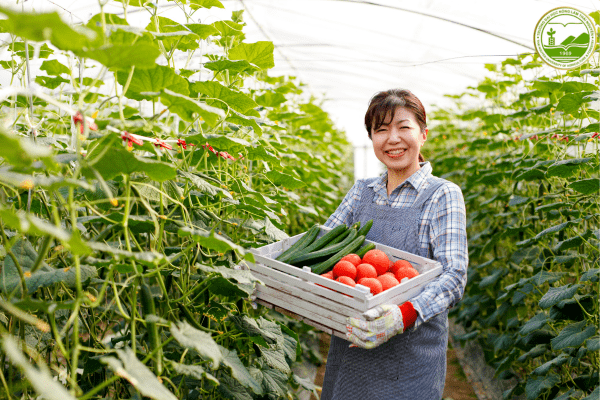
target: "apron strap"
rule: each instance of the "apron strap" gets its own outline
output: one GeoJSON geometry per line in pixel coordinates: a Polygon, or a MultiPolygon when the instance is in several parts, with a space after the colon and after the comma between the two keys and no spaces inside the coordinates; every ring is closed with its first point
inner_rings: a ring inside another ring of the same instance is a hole
{"type": "Polygon", "coordinates": [[[411,207],[421,209],[426,201],[430,199],[437,189],[444,184],[446,180],[432,176],[428,180],[429,185],[417,198],[411,207]]]}

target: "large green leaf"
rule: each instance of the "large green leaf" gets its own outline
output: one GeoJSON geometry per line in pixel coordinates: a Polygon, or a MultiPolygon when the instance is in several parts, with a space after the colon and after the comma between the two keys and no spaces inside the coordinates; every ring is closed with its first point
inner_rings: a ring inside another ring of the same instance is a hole
{"type": "Polygon", "coordinates": [[[115,70],[122,70],[129,71],[133,66],[137,69],[152,68],[156,65],[155,61],[160,54],[160,50],[153,44],[145,42],[137,42],[134,44],[116,44],[106,45],[101,47],[78,52],[78,55],[87,58],[94,59],[110,69],[115,70]]]}
{"type": "Polygon", "coordinates": [[[543,377],[532,377],[527,380],[526,387],[525,389],[528,400],[534,400],[538,398],[541,394],[547,391],[552,388],[562,380],[559,375],[553,373],[543,377]]]}
{"type": "Polygon", "coordinates": [[[242,43],[229,50],[228,58],[232,60],[246,60],[262,69],[269,69],[274,67],[274,60],[273,56],[274,46],[272,42],[266,41],[261,41],[254,43],[242,43]]]}
{"type": "MultiPolygon", "coordinates": [[[[198,268],[204,272],[210,274],[217,274],[225,281],[229,282],[237,290],[241,291],[243,295],[247,296],[253,293],[255,284],[261,282],[255,278],[249,270],[241,269],[234,269],[222,266],[209,266],[198,264],[198,268]]],[[[233,294],[233,292],[224,291],[224,295],[233,294]]],[[[211,283],[214,281],[219,282],[213,276],[211,283]]]]}
{"type": "Polygon", "coordinates": [[[557,368],[559,367],[568,361],[570,357],[566,353],[562,353],[556,357],[536,368],[532,373],[539,376],[547,375],[549,371],[553,368],[557,368]]]}
{"type": "Polygon", "coordinates": [[[584,179],[575,181],[570,183],[568,187],[580,193],[585,194],[591,194],[600,191],[600,178],[591,178],[589,179],[584,179]]]}
{"type": "Polygon", "coordinates": [[[197,42],[200,37],[190,29],[168,18],[160,16],[152,16],[150,22],[145,28],[154,35],[157,39],[161,40],[167,52],[171,52],[176,48],[183,51],[198,49],[199,46],[197,42]]]}
{"type": "Polygon", "coordinates": [[[234,243],[228,239],[212,231],[208,231],[186,227],[183,227],[178,230],[179,237],[190,237],[202,246],[220,253],[224,253],[228,251],[233,250],[242,255],[247,254],[244,248],[234,243]]]}
{"type": "Polygon", "coordinates": [[[277,398],[285,398],[287,393],[288,387],[287,383],[288,375],[276,369],[270,368],[266,366],[261,366],[261,368],[249,368],[250,373],[256,381],[260,383],[265,393],[267,393],[271,396],[277,396],[277,398]]]}
{"type": "MultiPolygon", "coordinates": [[[[112,147],[109,151],[105,151],[100,158],[95,158],[93,154],[89,157],[94,160],[88,164],[97,171],[106,180],[113,179],[121,174],[144,173],[153,180],[160,182],[176,178],[176,168],[171,164],[149,158],[137,156],[128,151],[122,147],[112,147]]],[[[94,179],[95,175],[90,168],[85,168],[84,173],[89,179],[94,179]]]]}
{"type": "MultiPolygon", "coordinates": [[[[194,33],[199,36],[200,39],[206,39],[210,36],[218,35],[219,32],[212,25],[200,24],[186,24],[185,26],[194,33]]],[[[206,68],[206,63],[205,66],[206,68]]]]}
{"type": "Polygon", "coordinates": [[[0,204],[0,217],[6,225],[24,234],[29,234],[41,236],[50,236],[55,238],[67,245],[71,252],[75,254],[88,254],[91,250],[87,243],[82,241],[79,235],[68,231],[60,227],[54,225],[43,219],[37,217],[31,213],[27,213],[19,209],[16,213],[0,204]]]}
{"type": "MultiPolygon", "coordinates": [[[[137,100],[150,100],[155,99],[160,95],[160,91],[165,88],[177,93],[185,95],[189,95],[189,85],[186,79],[182,78],[169,67],[160,65],[156,65],[152,68],[144,69],[136,69],[132,77],[128,90],[125,95],[129,98],[137,100]]],[[[124,86],[129,78],[127,73],[122,72],[118,74],[117,79],[120,84],[124,86]]]]}
{"type": "Polygon", "coordinates": [[[593,336],[597,333],[597,328],[593,325],[587,325],[588,321],[585,320],[568,325],[563,329],[560,332],[556,337],[551,340],[553,350],[558,350],[569,347],[577,347],[582,345],[585,341],[587,339],[593,336]]]}
{"type": "Polygon", "coordinates": [[[570,159],[557,161],[548,167],[546,177],[551,177],[556,176],[563,177],[568,177],[577,172],[582,165],[590,162],[593,158],[579,158],[577,159],[570,159]]]}
{"type": "Polygon", "coordinates": [[[41,86],[45,87],[52,90],[60,86],[61,84],[66,83],[70,83],[70,81],[66,79],[59,76],[50,77],[46,76],[38,76],[35,78],[35,82],[41,86]]]}
{"type": "Polygon", "coordinates": [[[119,376],[127,380],[144,396],[157,400],[177,400],[177,397],[166,388],[151,371],[151,370],[139,361],[134,351],[127,347],[125,350],[115,349],[119,359],[111,356],[101,358],[100,361],[107,365],[119,376]]]}
{"type": "Polygon", "coordinates": [[[246,149],[251,147],[251,144],[247,141],[243,139],[230,136],[221,135],[213,134],[203,135],[212,147],[213,146],[216,150],[221,151],[226,151],[232,154],[236,154],[245,150],[246,149]]]}
{"type": "MultiPolygon", "coordinates": [[[[241,316],[233,315],[228,318],[238,327],[238,329],[250,336],[260,336],[265,339],[267,343],[276,343],[279,336],[282,336],[279,330],[279,335],[275,334],[271,330],[261,329],[258,320],[245,315],[241,316]]],[[[260,316],[259,320],[263,320],[264,318],[260,316]]]]}
{"type": "Polygon", "coordinates": [[[194,121],[194,114],[197,114],[205,120],[211,126],[215,125],[218,120],[224,118],[225,114],[223,110],[219,108],[213,107],[184,95],[172,91],[164,88],[160,97],[162,103],[169,108],[170,111],[177,114],[186,121],[194,121]]]}
{"type": "Polygon", "coordinates": [[[232,61],[232,60],[223,59],[223,60],[212,61],[204,64],[204,67],[217,73],[227,70],[232,74],[238,74],[244,72],[251,73],[255,71],[259,70],[259,68],[251,64],[245,60],[232,61]]]}
{"type": "Polygon", "coordinates": [[[194,91],[201,93],[207,96],[211,99],[217,99],[223,102],[233,109],[242,113],[245,113],[259,105],[244,93],[230,89],[215,81],[203,81],[201,82],[196,82],[191,86],[194,91]]]}
{"type": "Polygon", "coordinates": [[[248,389],[243,385],[236,379],[224,372],[220,372],[218,376],[220,383],[218,390],[225,398],[235,400],[253,400],[254,396],[250,393],[250,389],[248,389]]]}
{"type": "Polygon", "coordinates": [[[182,346],[196,350],[204,359],[208,359],[212,361],[212,368],[217,369],[223,360],[223,356],[221,352],[221,348],[214,340],[210,334],[199,330],[193,327],[184,321],[181,321],[176,324],[171,324],[170,330],[174,337],[182,346]]]}
{"type": "Polygon", "coordinates": [[[4,14],[9,18],[2,23],[3,30],[32,41],[39,42],[49,40],[53,45],[62,50],[76,51],[85,48],[96,36],[95,32],[82,27],[75,28],[64,22],[62,20],[57,12],[47,13],[34,13],[18,12],[2,6],[0,12],[4,14]]]}
{"type": "Polygon", "coordinates": [[[540,286],[547,282],[552,283],[562,278],[567,272],[550,272],[542,270],[537,274],[530,278],[530,282],[536,286],[540,286]]]}
{"type": "Polygon", "coordinates": [[[232,349],[229,349],[219,346],[221,352],[223,356],[222,363],[229,368],[232,376],[234,378],[245,387],[251,389],[254,393],[259,395],[263,393],[261,385],[251,376],[247,368],[242,363],[237,354],[236,350],[232,349]]]}
{"type": "Polygon", "coordinates": [[[600,398],[600,386],[596,386],[592,393],[584,398],[580,399],[583,400],[598,400],[596,399],[600,398]]]}
{"type": "Polygon", "coordinates": [[[562,111],[568,114],[572,114],[577,112],[581,106],[581,105],[590,100],[584,98],[593,92],[585,91],[581,92],[573,93],[568,93],[561,97],[556,108],[557,111],[562,111]]]}
{"type": "Polygon", "coordinates": [[[45,60],[40,67],[40,70],[45,71],[49,75],[53,75],[57,76],[63,74],[70,75],[71,73],[70,69],[61,63],[57,60],[53,59],[54,60],[45,60]]]}
{"type": "Polygon", "coordinates": [[[580,287],[584,285],[577,284],[572,286],[568,284],[560,287],[550,287],[549,289],[539,301],[539,306],[544,309],[549,308],[554,305],[563,300],[572,298],[580,287]]]}
{"type": "Polygon", "coordinates": [[[272,170],[264,174],[277,186],[281,186],[291,190],[298,189],[302,187],[306,186],[306,183],[288,174],[278,171],[272,170]]]}
{"type": "Polygon", "coordinates": [[[188,3],[189,4],[191,8],[195,9],[202,8],[210,8],[215,7],[220,8],[224,8],[223,4],[218,0],[189,0],[188,3]]]}
{"type": "Polygon", "coordinates": [[[75,397],[71,395],[67,389],[55,380],[46,364],[39,362],[36,368],[30,363],[20,349],[22,347],[11,335],[4,333],[2,340],[2,347],[6,355],[8,355],[8,360],[23,371],[24,375],[39,396],[47,400],[75,400],[75,397]]]}

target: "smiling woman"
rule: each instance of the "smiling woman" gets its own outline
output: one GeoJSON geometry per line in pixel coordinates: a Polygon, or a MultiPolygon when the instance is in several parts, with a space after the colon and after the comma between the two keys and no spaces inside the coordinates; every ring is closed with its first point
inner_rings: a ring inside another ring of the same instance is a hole
{"type": "Polygon", "coordinates": [[[378,93],[372,98],[365,117],[365,123],[376,156],[387,167],[387,171],[379,177],[358,180],[324,225],[331,228],[341,224],[351,225],[359,220],[362,224],[373,219],[373,225],[367,236],[368,240],[439,261],[443,267],[442,275],[424,288],[422,292],[400,305],[386,304],[364,313],[362,318],[350,318],[347,327],[347,341],[334,336],[331,341],[321,399],[346,400],[369,398],[419,400],[440,400],[443,392],[446,369],[446,354],[448,339],[448,309],[460,300],[464,292],[468,259],[466,235],[466,213],[461,189],[455,184],[432,175],[432,166],[420,156],[420,150],[427,138],[426,115],[422,103],[408,90],[395,89],[378,93]]]}

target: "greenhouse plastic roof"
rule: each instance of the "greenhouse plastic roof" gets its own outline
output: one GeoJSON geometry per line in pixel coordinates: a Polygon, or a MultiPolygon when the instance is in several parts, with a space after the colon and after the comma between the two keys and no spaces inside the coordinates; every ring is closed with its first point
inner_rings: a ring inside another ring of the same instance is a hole
{"type": "MultiPolygon", "coordinates": [[[[420,0],[416,1],[392,0],[221,0],[226,9],[215,8],[199,10],[194,16],[195,22],[208,23],[231,18],[231,11],[244,9],[246,42],[269,40],[275,44],[275,65],[270,75],[294,75],[307,84],[309,92],[325,100],[323,108],[329,112],[338,127],[346,131],[348,138],[358,150],[370,148],[363,124],[364,115],[369,99],[378,91],[396,87],[409,89],[420,98],[429,112],[433,105],[444,106],[450,103],[444,94],[459,94],[486,76],[485,63],[495,63],[519,54],[535,52],[532,35],[537,22],[548,10],[563,6],[574,7],[588,14],[600,8],[600,2],[593,0],[506,0],[502,1],[480,0],[420,0]]],[[[85,22],[100,9],[97,0],[28,0],[24,9],[41,11],[58,10],[66,20],[75,23],[85,22]]],[[[357,177],[373,175],[381,167],[368,158],[355,163],[365,165],[357,169],[357,177]]],[[[172,2],[158,0],[159,15],[174,19],[180,14],[172,2]]],[[[132,25],[145,26],[149,17],[147,13],[130,13],[128,19],[132,25]],[[139,24],[131,20],[139,16],[139,24]]],[[[121,13],[121,2],[109,1],[105,8],[106,12],[121,13]]],[[[201,62],[199,54],[194,61],[198,67],[201,62]]],[[[372,157],[372,151],[365,150],[372,157]]]]}

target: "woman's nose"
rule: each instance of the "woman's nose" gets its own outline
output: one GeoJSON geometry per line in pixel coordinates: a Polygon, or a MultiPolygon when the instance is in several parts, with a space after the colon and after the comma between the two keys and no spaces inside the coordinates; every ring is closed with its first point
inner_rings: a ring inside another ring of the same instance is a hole
{"type": "Polygon", "coordinates": [[[397,128],[394,128],[390,130],[390,135],[389,140],[392,141],[396,142],[401,140],[402,137],[401,130],[397,128]]]}

